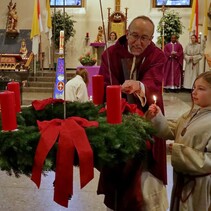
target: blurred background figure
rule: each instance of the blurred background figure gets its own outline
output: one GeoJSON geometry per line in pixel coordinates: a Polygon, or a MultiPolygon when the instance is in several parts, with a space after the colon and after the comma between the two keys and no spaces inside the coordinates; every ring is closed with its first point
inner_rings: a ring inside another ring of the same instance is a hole
{"type": "Polygon", "coordinates": [[[203,51],[200,44],[198,43],[196,35],[192,35],[191,38],[191,43],[188,44],[185,49],[184,53],[185,65],[184,78],[183,87],[186,89],[192,89],[193,82],[200,73],[199,68],[199,63],[203,56],[203,51]]]}
{"type": "Polygon", "coordinates": [[[164,68],[164,88],[166,89],[170,89],[174,90],[175,89],[177,90],[181,88],[182,83],[183,63],[183,49],[182,45],[178,42],[178,39],[176,35],[172,35],[171,38],[171,42],[165,45],[164,50],[164,51],[166,58],[166,62],[164,68]]]}
{"type": "Polygon", "coordinates": [[[76,76],[68,81],[65,86],[65,100],[67,101],[71,101],[71,102],[75,101],[82,102],[86,102],[90,99],[88,99],[88,95],[87,86],[89,81],[88,80],[88,73],[86,69],[84,68],[77,69],[76,76]]]}
{"type": "Polygon", "coordinates": [[[117,39],[117,35],[116,32],[112,31],[113,32],[110,32],[107,44],[107,47],[109,47],[115,44],[117,39]]]}

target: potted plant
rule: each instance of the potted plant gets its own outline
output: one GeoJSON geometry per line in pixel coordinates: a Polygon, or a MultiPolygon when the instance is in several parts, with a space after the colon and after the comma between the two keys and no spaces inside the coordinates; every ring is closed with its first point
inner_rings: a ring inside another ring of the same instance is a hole
{"type": "Polygon", "coordinates": [[[164,44],[169,43],[171,39],[171,35],[175,34],[178,38],[179,36],[179,35],[183,33],[183,29],[184,27],[181,21],[181,16],[180,18],[179,13],[172,11],[168,11],[170,12],[166,12],[162,18],[160,20],[158,24],[157,31],[160,35],[158,38],[157,43],[158,44],[161,46],[162,45],[163,27],[163,23],[164,25],[164,44]]]}
{"type": "Polygon", "coordinates": [[[59,49],[59,45],[60,33],[61,30],[64,30],[64,41],[65,43],[71,38],[69,37],[73,37],[75,34],[74,24],[76,21],[71,18],[74,17],[70,15],[65,12],[64,14],[61,10],[57,10],[59,11],[54,12],[52,16],[52,32],[53,36],[52,36],[55,49],[59,49]]]}

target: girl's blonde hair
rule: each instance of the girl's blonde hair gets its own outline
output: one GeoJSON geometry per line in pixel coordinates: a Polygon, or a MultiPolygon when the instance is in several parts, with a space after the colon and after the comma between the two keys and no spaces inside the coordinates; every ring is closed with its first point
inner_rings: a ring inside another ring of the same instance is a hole
{"type": "MultiPolygon", "coordinates": [[[[195,83],[198,79],[202,79],[201,78],[205,81],[211,86],[211,71],[208,71],[204,72],[198,75],[194,81],[192,89],[193,88],[194,88],[195,83]]],[[[194,104],[192,99],[192,103],[192,104],[190,112],[189,112],[188,116],[191,114],[194,107],[194,104]]],[[[192,98],[192,94],[191,97],[192,98]]]]}
{"type": "Polygon", "coordinates": [[[194,82],[195,84],[195,81],[201,78],[203,78],[203,80],[204,80],[208,83],[209,83],[211,87],[211,71],[207,71],[203,73],[202,73],[199,75],[197,77],[194,82]]]}
{"type": "Polygon", "coordinates": [[[80,75],[83,79],[86,85],[88,85],[89,81],[88,75],[88,71],[84,68],[80,68],[76,70],[76,75],[80,75]]]}

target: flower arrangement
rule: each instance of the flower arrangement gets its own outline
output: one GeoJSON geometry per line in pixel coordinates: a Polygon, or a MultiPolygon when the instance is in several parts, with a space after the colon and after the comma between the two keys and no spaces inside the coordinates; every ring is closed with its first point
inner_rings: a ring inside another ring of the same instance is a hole
{"type": "Polygon", "coordinates": [[[91,66],[95,64],[97,60],[96,59],[94,55],[93,55],[89,52],[86,53],[79,58],[80,63],[85,66],[91,66]]]}
{"type": "Polygon", "coordinates": [[[160,20],[158,24],[157,31],[160,35],[158,38],[157,43],[161,45],[162,44],[163,28],[163,22],[164,24],[164,42],[165,44],[170,42],[171,38],[171,35],[175,34],[178,38],[179,36],[179,35],[183,33],[183,29],[184,27],[182,23],[181,18],[179,15],[179,13],[172,11],[168,12],[166,12],[162,18],[160,20]]]}

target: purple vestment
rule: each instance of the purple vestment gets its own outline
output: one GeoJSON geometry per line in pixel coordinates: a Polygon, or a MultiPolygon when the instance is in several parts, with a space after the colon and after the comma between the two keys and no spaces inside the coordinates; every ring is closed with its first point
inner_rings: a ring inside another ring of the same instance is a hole
{"type": "MultiPolygon", "coordinates": [[[[123,94],[121,95],[128,100],[133,100],[129,103],[135,103],[144,113],[153,102],[153,95],[157,95],[157,104],[164,113],[162,93],[163,73],[163,69],[165,62],[165,55],[152,41],[142,54],[136,57],[136,62],[135,66],[136,74],[136,80],[141,81],[145,87],[145,93],[147,100],[146,105],[142,107],[139,99],[135,98],[132,94],[129,98],[123,94]]],[[[140,183],[139,184],[140,175],[139,166],[127,163],[125,167],[127,170],[130,165],[128,172],[135,172],[131,176],[132,183],[127,188],[122,186],[129,184],[127,183],[121,183],[120,188],[118,184],[121,180],[118,175],[122,175],[120,170],[112,170],[106,169],[101,172],[100,180],[98,188],[98,194],[105,194],[105,204],[114,210],[115,197],[114,197],[116,188],[121,193],[117,202],[120,207],[124,204],[123,201],[126,197],[128,201],[127,207],[131,210],[139,210],[140,202],[140,194],[134,194],[140,192],[140,183]],[[134,197],[131,196],[133,192],[134,197]],[[134,187],[132,191],[131,187],[134,187]],[[130,199],[129,199],[128,195],[130,195],[130,199]],[[137,183],[133,182],[137,181],[137,183]]],[[[128,48],[126,36],[124,36],[119,38],[115,45],[108,48],[102,55],[101,64],[99,74],[104,76],[105,86],[110,85],[116,85],[123,84],[125,80],[129,79],[129,77],[133,59],[133,55],[128,52],[128,48]],[[108,67],[108,60],[107,55],[109,55],[110,71],[108,67]],[[109,76],[111,71],[111,77],[109,76]]],[[[164,185],[167,183],[166,166],[166,144],[164,140],[155,138],[155,142],[152,146],[152,150],[149,151],[148,168],[147,168],[154,176],[163,181],[164,185]]]]}
{"type": "Polygon", "coordinates": [[[177,42],[173,44],[172,42],[167,44],[166,44],[164,48],[164,52],[167,60],[166,61],[164,69],[164,88],[175,89],[181,88],[182,81],[183,67],[183,48],[181,44],[177,42]],[[171,53],[174,52],[174,54],[171,53]]]}

